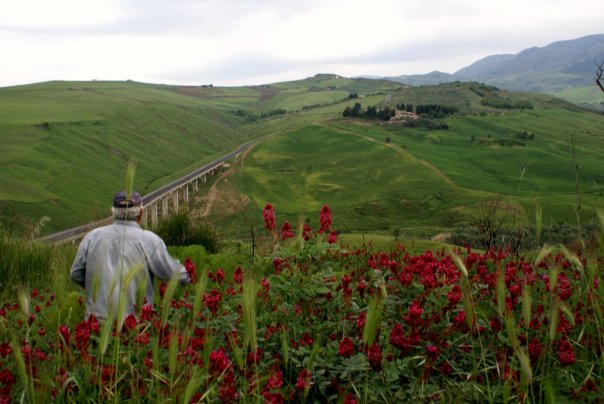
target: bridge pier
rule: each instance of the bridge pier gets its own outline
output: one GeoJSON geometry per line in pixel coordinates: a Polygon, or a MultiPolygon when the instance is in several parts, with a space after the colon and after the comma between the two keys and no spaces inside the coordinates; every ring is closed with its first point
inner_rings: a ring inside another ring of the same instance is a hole
{"type": "Polygon", "coordinates": [[[173,208],[175,213],[178,213],[179,211],[179,201],[178,199],[179,195],[179,191],[180,190],[176,189],[173,195],[173,208]]]}
{"type": "Polygon", "coordinates": [[[168,214],[168,200],[167,196],[162,198],[162,217],[166,217],[168,214]]]}
{"type": "Polygon", "coordinates": [[[157,227],[158,221],[158,203],[156,202],[155,201],[152,205],[152,224],[153,228],[157,227]]]}

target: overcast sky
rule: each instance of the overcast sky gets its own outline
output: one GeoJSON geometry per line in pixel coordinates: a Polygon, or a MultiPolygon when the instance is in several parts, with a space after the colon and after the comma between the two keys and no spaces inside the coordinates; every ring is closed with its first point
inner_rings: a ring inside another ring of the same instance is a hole
{"type": "Polygon", "coordinates": [[[253,85],[300,79],[319,73],[334,73],[348,77],[362,75],[391,76],[427,73],[436,70],[452,73],[490,54],[515,53],[527,48],[604,32],[604,0],[216,0],[0,0],[0,87],[51,80],[131,80],[154,83],[175,84],[253,85]]]}

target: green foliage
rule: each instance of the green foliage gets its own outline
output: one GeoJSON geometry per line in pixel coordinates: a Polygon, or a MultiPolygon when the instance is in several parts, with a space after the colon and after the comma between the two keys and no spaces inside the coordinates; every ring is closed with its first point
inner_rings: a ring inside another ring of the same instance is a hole
{"type": "Polygon", "coordinates": [[[178,246],[201,245],[210,253],[214,253],[218,251],[219,239],[218,233],[214,227],[206,222],[197,222],[192,219],[187,210],[182,210],[167,217],[160,221],[154,231],[158,235],[162,238],[167,245],[178,246]]]}
{"type": "Polygon", "coordinates": [[[411,119],[405,121],[405,126],[412,128],[420,128],[430,130],[448,130],[449,128],[448,124],[444,121],[435,119],[427,118],[421,118],[419,119],[411,119]]]}

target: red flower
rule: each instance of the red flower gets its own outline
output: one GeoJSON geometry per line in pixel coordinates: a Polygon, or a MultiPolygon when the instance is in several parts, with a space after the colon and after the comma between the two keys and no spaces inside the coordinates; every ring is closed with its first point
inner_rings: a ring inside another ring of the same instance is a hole
{"type": "Polygon", "coordinates": [[[321,234],[330,230],[331,225],[332,221],[330,208],[326,205],[322,207],[320,215],[320,228],[318,232],[319,233],[321,234]]]}
{"type": "Polygon", "coordinates": [[[466,315],[465,310],[461,310],[453,319],[453,321],[454,325],[458,326],[462,326],[465,323],[466,319],[466,315]]]}
{"type": "Polygon", "coordinates": [[[190,279],[192,284],[195,284],[197,279],[196,271],[196,267],[195,265],[189,257],[186,257],[185,261],[184,262],[184,267],[190,279]]]}
{"type": "Polygon", "coordinates": [[[208,294],[204,292],[203,295],[203,301],[205,305],[205,306],[209,308],[213,314],[216,314],[222,298],[221,294],[215,289],[214,289],[212,290],[211,290],[209,294],[208,294]]]}
{"type": "Polygon", "coordinates": [[[304,223],[302,233],[303,239],[306,241],[310,240],[311,236],[311,228],[308,224],[304,223]]]}
{"type": "Polygon", "coordinates": [[[361,279],[358,284],[357,287],[357,289],[361,298],[365,297],[364,296],[364,294],[366,287],[366,285],[363,279],[361,279]]]}
{"type": "Polygon", "coordinates": [[[276,227],[275,224],[275,215],[274,210],[271,204],[267,203],[264,208],[263,212],[263,216],[265,224],[265,228],[270,231],[274,231],[276,227]]]}
{"type": "Polygon", "coordinates": [[[284,403],[284,398],[281,392],[273,393],[269,391],[265,391],[262,393],[264,398],[264,402],[270,404],[279,404],[284,403]]]}
{"type": "Polygon", "coordinates": [[[558,277],[558,283],[559,295],[562,300],[567,300],[571,297],[573,292],[572,287],[569,281],[567,276],[563,273],[560,273],[558,277]]]}
{"type": "Polygon", "coordinates": [[[558,341],[558,358],[560,362],[563,366],[567,366],[572,364],[576,362],[575,356],[570,343],[567,338],[563,338],[558,341]]]}
{"type": "Polygon", "coordinates": [[[457,304],[460,301],[462,297],[462,293],[461,289],[459,285],[454,285],[452,289],[448,292],[447,296],[450,304],[453,305],[457,304]]]}
{"type": "Polygon", "coordinates": [[[142,309],[140,317],[141,322],[147,322],[152,321],[153,317],[154,319],[154,313],[155,315],[153,308],[150,304],[145,304],[142,309]]]}
{"type": "Polygon", "coordinates": [[[309,346],[313,344],[313,342],[314,342],[312,337],[308,332],[304,332],[302,336],[299,341],[299,344],[303,346],[305,345],[309,346]]]}
{"type": "Polygon", "coordinates": [[[354,345],[351,339],[347,336],[346,335],[339,343],[339,347],[338,354],[343,357],[347,358],[351,357],[354,353],[354,345]]]}
{"type": "Polygon", "coordinates": [[[6,358],[8,356],[12,353],[12,348],[8,343],[4,342],[0,344],[0,355],[2,358],[6,358]]]}
{"type": "Polygon", "coordinates": [[[4,389],[0,389],[0,402],[5,403],[3,402],[9,403],[10,401],[8,399],[13,386],[16,382],[16,377],[11,373],[9,369],[2,369],[0,372],[0,383],[4,384],[4,389]],[[2,400],[6,397],[6,401],[2,400]]]}
{"type": "Polygon", "coordinates": [[[124,323],[124,330],[128,330],[126,331],[132,330],[136,327],[137,323],[137,319],[136,318],[133,314],[130,314],[125,318],[124,323]]]}
{"type": "Polygon", "coordinates": [[[270,390],[276,390],[283,386],[283,375],[281,370],[280,369],[276,369],[276,371],[270,375],[270,376],[267,383],[267,388],[270,390]]]}
{"type": "Polygon", "coordinates": [[[365,327],[366,319],[366,313],[364,312],[360,312],[356,320],[356,325],[358,329],[363,329],[364,325],[365,327]]]}
{"type": "Polygon", "coordinates": [[[216,375],[221,375],[224,371],[232,366],[231,362],[227,356],[223,348],[221,347],[217,350],[213,350],[210,354],[210,365],[211,371],[216,375]]]}
{"type": "Polygon", "coordinates": [[[356,404],[357,402],[356,398],[355,397],[352,393],[348,393],[344,399],[343,404],[356,404]]]}
{"type": "Polygon", "coordinates": [[[298,374],[295,386],[299,391],[304,391],[310,388],[311,384],[311,376],[312,378],[310,371],[305,368],[298,374]]]}
{"type": "Polygon", "coordinates": [[[288,221],[284,221],[284,222],[281,229],[281,240],[285,240],[294,237],[293,229],[292,228],[288,221]]]}
{"type": "Polygon", "coordinates": [[[404,329],[400,323],[396,323],[392,329],[390,335],[390,343],[401,350],[407,351],[411,348],[409,340],[405,336],[404,329]]]}
{"type": "Polygon", "coordinates": [[[329,244],[333,244],[337,243],[337,238],[338,240],[337,233],[335,230],[331,230],[331,232],[328,238],[328,242],[329,244]]]}
{"type": "Polygon", "coordinates": [[[235,402],[238,398],[238,394],[235,388],[235,377],[232,371],[228,371],[224,376],[222,380],[219,392],[219,399],[224,403],[235,402]]]}
{"type": "Polygon", "coordinates": [[[528,351],[530,359],[534,362],[537,361],[540,356],[542,352],[542,346],[538,339],[535,337],[529,342],[528,347],[528,351]]]}
{"type": "Polygon", "coordinates": [[[224,270],[221,268],[219,268],[215,271],[215,275],[213,280],[219,284],[220,285],[224,281],[225,277],[224,270]]]}
{"type": "Polygon", "coordinates": [[[408,314],[405,317],[405,321],[410,324],[413,325],[417,324],[421,318],[421,316],[423,312],[423,310],[420,303],[416,300],[414,300],[410,306],[408,310],[408,314]]]}
{"type": "Polygon", "coordinates": [[[367,352],[367,358],[373,370],[378,371],[382,369],[381,363],[383,358],[381,346],[376,342],[374,342],[367,352]]]}
{"type": "Polygon", "coordinates": [[[440,354],[440,352],[439,348],[431,344],[426,346],[426,352],[429,358],[433,360],[437,359],[440,354]]]}
{"type": "Polygon", "coordinates": [[[234,281],[238,284],[242,284],[244,276],[244,273],[241,267],[237,267],[233,275],[234,279],[234,281]]]}
{"type": "Polygon", "coordinates": [[[285,265],[285,261],[277,257],[276,256],[273,260],[273,267],[275,271],[276,274],[280,274],[283,269],[284,265],[285,265]]]}
{"type": "Polygon", "coordinates": [[[62,338],[61,344],[69,345],[70,343],[70,332],[66,325],[60,325],[58,331],[62,338]]]}

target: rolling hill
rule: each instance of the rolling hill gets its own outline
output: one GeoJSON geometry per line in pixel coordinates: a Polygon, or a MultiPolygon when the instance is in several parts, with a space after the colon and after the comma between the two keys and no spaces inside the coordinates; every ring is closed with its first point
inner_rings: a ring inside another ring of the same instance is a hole
{"type": "Polygon", "coordinates": [[[590,221],[601,204],[603,185],[600,156],[604,153],[604,117],[551,96],[504,91],[479,83],[454,83],[435,86],[408,87],[392,81],[347,78],[324,74],[292,82],[234,88],[165,86],[130,82],[55,82],[0,89],[0,145],[4,151],[0,168],[0,221],[3,229],[33,226],[44,214],[52,219],[42,230],[46,233],[106,216],[112,194],[124,185],[127,161],[133,159],[138,163],[134,187],[144,194],[252,138],[263,138],[243,159],[213,180],[214,202],[209,208],[207,196],[198,195],[190,209],[218,226],[226,237],[237,237],[260,225],[264,203],[273,202],[280,221],[287,220],[292,224],[304,219],[315,225],[318,210],[324,203],[333,207],[335,228],[351,233],[374,232],[390,234],[396,227],[413,236],[426,237],[467,224],[484,201],[503,200],[518,224],[533,222],[536,203],[542,206],[544,223],[575,223],[576,184],[573,162],[569,152],[569,136],[576,138],[576,155],[580,165],[581,219],[590,221]],[[447,106],[456,113],[426,118],[427,126],[342,118],[343,109],[355,105],[393,108],[401,104],[447,106]]]}
{"type": "Polygon", "coordinates": [[[312,78],[297,82],[237,88],[197,87],[183,87],[127,82],[52,82],[4,88],[0,88],[0,145],[3,153],[0,162],[0,222],[5,230],[33,227],[41,217],[48,216],[52,220],[43,227],[45,233],[106,217],[111,196],[117,189],[123,188],[128,161],[133,160],[137,164],[136,187],[140,192],[146,193],[250,139],[264,134],[265,121],[288,110],[302,109],[306,106],[332,103],[348,96],[349,92],[383,91],[400,87],[397,83],[339,79],[337,86],[327,80],[312,78]]]}

